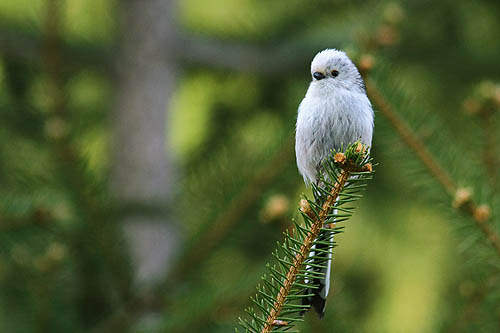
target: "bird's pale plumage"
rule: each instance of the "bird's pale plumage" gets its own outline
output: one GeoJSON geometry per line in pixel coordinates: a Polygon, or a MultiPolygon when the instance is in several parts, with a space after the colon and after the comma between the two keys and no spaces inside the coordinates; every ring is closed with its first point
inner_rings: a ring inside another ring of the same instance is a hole
{"type": "Polygon", "coordinates": [[[371,104],[366,95],[363,81],[356,67],[344,52],[332,49],[327,49],[317,54],[311,63],[311,74],[318,73],[323,73],[326,77],[319,80],[315,79],[311,82],[305,97],[299,105],[296,129],[296,157],[299,170],[307,183],[315,182],[317,176],[318,168],[322,160],[328,156],[332,149],[337,149],[359,140],[367,146],[371,146],[373,127],[373,112],[371,104]],[[331,71],[338,71],[338,76],[332,77],[331,71]]]}
{"type": "MultiPolygon", "coordinates": [[[[297,166],[306,184],[316,183],[321,163],[333,150],[338,150],[358,140],[366,146],[371,146],[373,129],[373,112],[371,104],[366,94],[364,83],[360,74],[356,67],[344,52],[333,49],[326,49],[315,56],[311,64],[311,74],[313,78],[307,91],[306,95],[300,104],[298,111],[296,130],[296,142],[295,146],[297,166]]],[[[315,295],[303,301],[310,304],[322,317],[324,310],[326,298],[328,294],[331,264],[328,260],[328,267],[325,271],[326,277],[325,281],[317,281],[320,285],[320,289],[312,289],[307,292],[315,295]]],[[[331,260],[331,250],[327,255],[331,260]]],[[[315,255],[313,247],[311,255],[315,255]]],[[[325,234],[318,237],[324,238],[325,234]]],[[[330,236],[329,241],[334,241],[330,236]]]]}

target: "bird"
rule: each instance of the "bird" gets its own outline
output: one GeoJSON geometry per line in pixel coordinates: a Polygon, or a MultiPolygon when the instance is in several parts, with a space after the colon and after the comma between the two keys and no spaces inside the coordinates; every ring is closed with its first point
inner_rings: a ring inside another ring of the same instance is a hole
{"type": "MultiPolygon", "coordinates": [[[[358,141],[368,148],[371,147],[374,124],[374,112],[370,101],[367,96],[364,81],[358,69],[345,52],[335,49],[326,49],[317,53],[311,63],[311,73],[312,79],[305,95],[298,108],[296,127],[296,136],[295,147],[297,167],[307,187],[314,183],[321,187],[320,178],[322,162],[334,151],[338,151],[358,141]]],[[[302,302],[314,309],[321,319],[324,315],[326,302],[329,291],[332,253],[330,246],[328,253],[321,251],[316,254],[314,245],[309,256],[328,256],[327,267],[322,269],[325,279],[313,279],[313,283],[320,288],[312,288],[306,291],[309,297],[303,298],[302,302]]],[[[333,243],[333,234],[326,234],[322,231],[317,239],[333,243]]],[[[314,269],[310,266],[306,266],[306,270],[314,269]]],[[[311,282],[306,279],[306,284],[311,282]]]]}

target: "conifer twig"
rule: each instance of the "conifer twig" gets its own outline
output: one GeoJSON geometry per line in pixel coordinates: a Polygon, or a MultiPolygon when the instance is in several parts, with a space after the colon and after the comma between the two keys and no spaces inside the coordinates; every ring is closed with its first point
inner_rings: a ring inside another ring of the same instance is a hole
{"type": "MultiPolygon", "coordinates": [[[[277,319],[284,304],[286,298],[297,276],[298,271],[303,264],[309,253],[315,240],[318,236],[323,226],[329,212],[334,205],[337,198],[340,192],[343,188],[350,174],[346,169],[342,169],[338,178],[328,197],[324,203],[318,217],[315,218],[311,229],[304,241],[300,249],[299,253],[297,253],[293,263],[290,267],[282,286],[279,291],[274,304],[267,319],[264,327],[261,332],[262,333],[270,332],[277,323],[277,319]]],[[[311,216],[312,212],[310,207],[308,205],[302,207],[305,214],[311,216]]]]}
{"type": "Polygon", "coordinates": [[[390,123],[408,146],[413,150],[432,175],[437,179],[440,184],[447,192],[451,196],[455,195],[457,187],[449,175],[436,161],[423,143],[403,120],[393,111],[392,107],[381,94],[371,79],[366,79],[366,89],[373,102],[378,106],[378,110],[388,119],[390,123]]]}
{"type": "Polygon", "coordinates": [[[303,219],[303,224],[295,221],[292,230],[284,232],[285,238],[273,254],[277,264],[273,266],[267,263],[268,273],[262,277],[262,283],[257,286],[258,293],[251,299],[255,306],[244,310],[251,318],[239,318],[239,323],[247,332],[264,333],[275,331],[288,331],[299,321],[303,321],[302,315],[311,308],[311,298],[316,294],[313,290],[321,288],[319,280],[328,278],[326,270],[334,247],[333,236],[341,231],[336,227],[336,223],[348,220],[354,209],[351,205],[343,206],[344,204],[355,202],[361,197],[360,192],[364,190],[366,180],[371,179],[373,169],[367,149],[358,141],[342,151],[332,151],[331,155],[323,161],[317,184],[312,184],[314,201],[305,198],[300,201],[300,213],[303,219]]]}
{"type": "MultiPolygon", "coordinates": [[[[369,95],[381,114],[387,118],[389,122],[407,145],[411,148],[427,169],[427,170],[438,182],[453,200],[457,198],[459,192],[464,189],[459,189],[447,171],[443,169],[423,143],[401,117],[400,118],[389,103],[379,91],[375,84],[371,79],[366,79],[366,88],[369,95]]],[[[453,207],[464,210],[471,218],[500,256],[500,239],[498,235],[487,222],[489,218],[489,210],[485,205],[478,206],[469,195],[466,199],[453,207]]]]}

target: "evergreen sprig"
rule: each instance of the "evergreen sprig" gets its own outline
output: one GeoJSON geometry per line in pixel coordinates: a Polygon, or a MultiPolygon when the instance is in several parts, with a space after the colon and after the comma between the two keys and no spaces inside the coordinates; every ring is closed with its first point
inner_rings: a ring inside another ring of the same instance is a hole
{"type": "MultiPolygon", "coordinates": [[[[469,190],[463,187],[459,187],[448,171],[441,164],[424,143],[404,120],[397,113],[379,90],[372,79],[366,79],[366,89],[372,100],[377,107],[380,114],[387,118],[397,134],[398,134],[424,166],[429,174],[436,179],[438,184],[444,189],[453,201],[452,206],[470,217],[474,223],[479,229],[488,242],[500,256],[500,238],[498,233],[492,225],[491,221],[490,207],[484,204],[480,205],[473,199],[469,190]]],[[[495,183],[492,177],[489,181],[495,183]]]]}
{"type": "Polygon", "coordinates": [[[361,196],[360,192],[366,187],[366,180],[371,179],[372,173],[372,163],[366,148],[357,141],[345,150],[332,151],[330,157],[326,159],[322,166],[318,183],[312,185],[314,200],[302,199],[300,203],[300,212],[303,222],[294,221],[294,229],[284,232],[285,239],[273,253],[275,264],[267,264],[268,272],[262,278],[262,283],[258,285],[256,296],[251,298],[254,305],[246,310],[250,318],[240,318],[240,325],[248,332],[258,333],[287,331],[291,332],[296,322],[303,321],[302,316],[311,306],[302,302],[305,298],[312,297],[310,290],[320,288],[316,281],[326,278],[326,273],[321,269],[326,268],[334,244],[331,240],[335,234],[342,232],[342,227],[337,227],[336,223],[346,221],[352,215],[354,207],[345,205],[358,200],[361,196]]]}

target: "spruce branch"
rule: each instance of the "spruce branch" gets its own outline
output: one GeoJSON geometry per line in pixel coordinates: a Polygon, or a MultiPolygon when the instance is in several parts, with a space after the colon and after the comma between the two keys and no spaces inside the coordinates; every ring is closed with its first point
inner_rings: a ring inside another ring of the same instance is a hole
{"type": "Polygon", "coordinates": [[[407,145],[411,148],[428,170],[436,179],[450,196],[454,196],[457,189],[456,185],[449,174],[439,164],[432,155],[427,148],[402,118],[398,116],[389,103],[380,92],[373,81],[367,78],[366,83],[366,87],[368,94],[375,105],[377,105],[381,114],[387,118],[396,131],[407,145]]]}
{"type": "Polygon", "coordinates": [[[341,207],[346,203],[356,201],[361,196],[357,193],[364,189],[366,180],[371,178],[372,171],[372,165],[366,148],[357,142],[342,152],[332,152],[331,156],[324,162],[319,180],[320,186],[313,185],[313,192],[315,200],[302,199],[300,203],[300,212],[303,219],[303,224],[294,221],[295,225],[293,231],[285,233],[285,240],[273,254],[278,263],[272,266],[268,264],[268,274],[262,278],[263,284],[258,286],[258,294],[251,300],[260,313],[256,312],[252,307],[246,310],[251,319],[240,319],[240,325],[248,332],[256,332],[265,333],[273,331],[287,331],[292,328],[295,322],[302,321],[302,314],[309,309],[310,305],[302,302],[304,298],[311,297],[308,290],[320,288],[316,281],[327,276],[321,269],[326,267],[330,258],[324,255],[332,250],[334,243],[325,240],[332,239],[333,235],[341,232],[341,228],[336,227],[336,223],[347,220],[351,215],[354,208],[341,207]],[[327,234],[323,239],[320,234],[327,234]]]}
{"type": "MultiPolygon", "coordinates": [[[[349,172],[342,169],[339,176],[332,189],[327,199],[324,203],[318,217],[314,219],[312,226],[305,239],[301,247],[288,271],[283,284],[279,291],[270,313],[267,318],[262,333],[266,333],[271,331],[273,327],[280,323],[280,326],[287,326],[287,324],[283,325],[284,322],[277,319],[285,302],[286,298],[289,294],[293,284],[297,277],[298,272],[310,252],[314,242],[317,239],[322,228],[325,223],[328,213],[332,208],[340,192],[343,188],[349,176],[349,172]]],[[[313,213],[310,206],[307,204],[303,204],[301,208],[302,212],[311,217],[313,213]]]]}
{"type": "Polygon", "coordinates": [[[436,179],[453,201],[453,207],[462,211],[471,217],[477,227],[479,228],[490,244],[497,252],[500,256],[500,238],[488,222],[490,218],[489,207],[485,205],[477,205],[472,198],[471,192],[466,195],[467,189],[459,188],[453,180],[451,176],[438,162],[425,145],[417,136],[407,123],[394,111],[392,106],[381,93],[371,79],[366,79],[366,88],[369,96],[380,112],[389,122],[396,132],[421,161],[424,165],[429,173],[436,179]]]}

